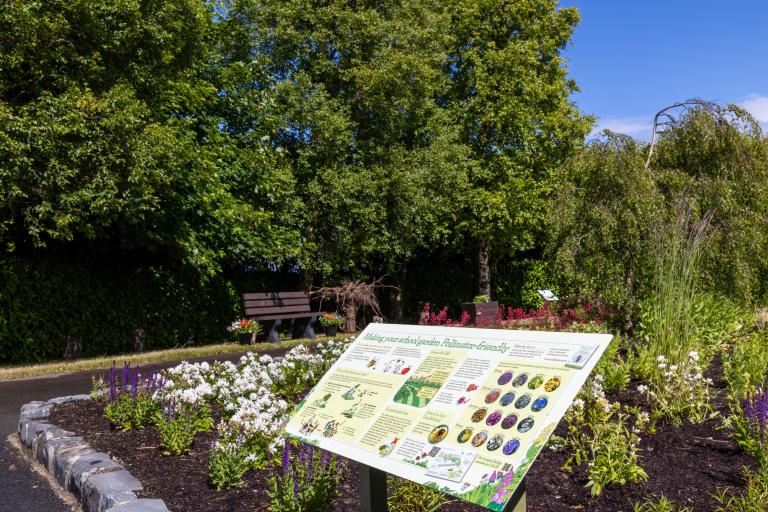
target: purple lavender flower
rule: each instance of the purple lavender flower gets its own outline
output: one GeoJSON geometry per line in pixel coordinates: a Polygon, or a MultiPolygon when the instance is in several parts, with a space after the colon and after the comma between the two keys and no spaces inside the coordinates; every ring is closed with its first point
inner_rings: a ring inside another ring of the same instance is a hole
{"type": "Polygon", "coordinates": [[[121,389],[125,389],[128,385],[130,376],[130,363],[124,363],[123,370],[121,385],[121,389]]]}
{"type": "Polygon", "coordinates": [[[307,483],[312,483],[314,476],[314,467],[315,451],[314,446],[310,445],[308,452],[307,475],[307,483]]]}
{"type": "Polygon", "coordinates": [[[764,446],[766,442],[766,431],[768,431],[768,390],[764,390],[747,396],[745,404],[745,415],[754,433],[759,436],[761,446],[764,446]]]}
{"type": "Polygon", "coordinates": [[[299,455],[299,460],[302,467],[306,467],[307,449],[307,445],[303,443],[301,444],[299,455]]]}
{"type": "Polygon", "coordinates": [[[281,465],[284,477],[287,477],[287,474],[290,467],[290,439],[287,437],[285,437],[284,447],[282,455],[281,465]]]}
{"type": "Polygon", "coordinates": [[[320,461],[320,465],[323,470],[327,469],[332,459],[332,455],[331,452],[330,452],[323,450],[321,454],[320,461]]]}
{"type": "Polygon", "coordinates": [[[294,468],[293,473],[293,481],[294,499],[298,499],[300,487],[299,477],[296,468],[294,468]]]}

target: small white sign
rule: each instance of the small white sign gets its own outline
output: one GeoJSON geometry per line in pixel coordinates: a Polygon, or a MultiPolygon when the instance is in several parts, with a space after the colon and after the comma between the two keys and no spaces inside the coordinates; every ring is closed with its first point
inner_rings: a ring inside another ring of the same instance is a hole
{"type": "Polygon", "coordinates": [[[559,300],[557,296],[550,290],[549,289],[546,289],[542,290],[537,290],[537,293],[545,300],[551,302],[557,301],[559,300]]]}

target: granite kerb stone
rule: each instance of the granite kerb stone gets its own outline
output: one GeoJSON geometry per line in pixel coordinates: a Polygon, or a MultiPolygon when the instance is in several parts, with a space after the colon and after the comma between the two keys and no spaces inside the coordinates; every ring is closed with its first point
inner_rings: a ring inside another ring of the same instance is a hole
{"type": "Polygon", "coordinates": [[[48,420],[54,405],[80,400],[90,399],[90,395],[75,395],[55,398],[47,401],[36,401],[25,404],[21,407],[19,420],[18,435],[26,454],[41,463],[63,488],[75,495],[83,505],[85,512],[169,512],[163,500],[138,498],[135,493],[144,489],[141,483],[119,464],[113,460],[106,454],[98,452],[89,446],[83,438],[52,424],[48,420]]]}

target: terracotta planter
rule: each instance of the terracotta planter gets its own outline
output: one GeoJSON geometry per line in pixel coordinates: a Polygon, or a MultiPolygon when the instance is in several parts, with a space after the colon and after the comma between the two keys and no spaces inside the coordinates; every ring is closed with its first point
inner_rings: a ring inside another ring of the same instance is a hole
{"type": "Polygon", "coordinates": [[[474,325],[477,327],[485,327],[494,324],[496,321],[496,317],[499,305],[497,301],[489,301],[491,302],[468,303],[461,303],[462,312],[467,312],[469,315],[469,323],[474,325]]]}
{"type": "Polygon", "coordinates": [[[325,326],[324,329],[325,335],[328,337],[333,337],[337,336],[338,326],[333,325],[335,326],[325,326]]]}

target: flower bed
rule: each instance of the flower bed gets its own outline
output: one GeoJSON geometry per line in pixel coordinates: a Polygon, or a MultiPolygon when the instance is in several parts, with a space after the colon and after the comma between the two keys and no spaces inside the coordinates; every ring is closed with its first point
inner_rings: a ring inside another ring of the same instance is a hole
{"type": "MultiPolygon", "coordinates": [[[[290,459],[282,459],[284,442],[280,431],[293,403],[298,401],[343,351],[344,343],[321,345],[314,352],[300,347],[290,351],[283,360],[247,355],[237,364],[182,364],[158,376],[138,376],[134,369],[115,370],[114,375],[101,384],[111,403],[91,401],[58,405],[50,416],[53,423],[82,435],[95,448],[110,454],[143,483],[146,495],[162,498],[172,511],[268,510],[274,502],[274,486],[286,475],[298,475],[295,469],[307,465],[307,454],[295,447],[290,459]],[[105,409],[122,399],[131,404],[143,396],[157,407],[168,425],[180,417],[182,426],[193,424],[205,405],[216,428],[195,427],[194,442],[187,452],[172,456],[163,455],[169,443],[159,428],[151,423],[143,428],[122,431],[105,418],[105,409]],[[220,455],[218,477],[212,468],[220,455]]],[[[753,465],[753,457],[738,448],[722,428],[722,418],[714,417],[695,424],[683,420],[677,427],[659,415],[655,431],[635,434],[636,460],[647,475],[647,480],[621,485],[614,483],[606,485],[599,496],[593,497],[587,485],[594,476],[589,465],[572,463],[573,450],[544,450],[526,477],[529,509],[544,512],[574,509],[597,511],[632,510],[632,506],[650,497],[663,495],[698,512],[715,511],[718,505],[712,496],[726,488],[739,492],[745,485],[741,467],[753,465]],[[570,462],[572,473],[560,470],[570,462]]],[[[650,392],[635,383],[615,393],[602,394],[601,378],[593,379],[583,398],[593,398],[610,415],[649,408],[650,392]]],[[[357,510],[357,464],[340,458],[335,464],[339,495],[332,500],[332,510],[344,511],[357,510]]],[[[707,377],[713,379],[711,410],[723,416],[728,413],[721,363],[717,362],[708,369],[707,377]]],[[[456,512],[484,510],[452,499],[435,510],[456,512]]],[[[555,432],[564,440],[573,426],[579,425],[572,410],[555,432]]],[[[698,374],[690,373],[691,380],[708,382],[698,374]]],[[[392,504],[391,510],[413,510],[392,504]]],[[[640,427],[626,419],[629,430],[640,427]]],[[[616,425],[614,418],[604,425],[616,425]]]]}

